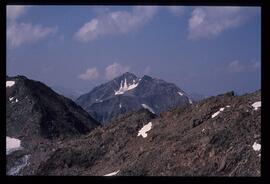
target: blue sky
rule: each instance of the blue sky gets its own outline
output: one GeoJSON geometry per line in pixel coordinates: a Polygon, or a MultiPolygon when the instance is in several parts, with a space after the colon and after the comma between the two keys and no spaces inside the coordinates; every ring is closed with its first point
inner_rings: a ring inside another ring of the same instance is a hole
{"type": "Polygon", "coordinates": [[[127,71],[131,72],[141,77],[145,74],[171,82],[188,92],[194,92],[209,95],[214,95],[233,90],[240,94],[251,92],[260,88],[261,78],[261,11],[259,7],[199,7],[167,6],[7,6],[7,75],[24,75],[32,79],[41,81],[50,86],[56,86],[83,92],[88,92],[94,87],[111,79],[127,71]]]}

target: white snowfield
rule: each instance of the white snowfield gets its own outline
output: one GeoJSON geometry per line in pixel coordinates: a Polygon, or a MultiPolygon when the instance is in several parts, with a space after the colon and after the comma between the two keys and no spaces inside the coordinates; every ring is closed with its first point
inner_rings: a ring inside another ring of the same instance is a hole
{"type": "Polygon", "coordinates": [[[121,171],[119,170],[105,175],[103,176],[112,176],[116,175],[121,171]]]}
{"type": "Polygon", "coordinates": [[[261,147],[261,144],[254,142],[253,147],[252,145],[253,149],[253,150],[258,151],[260,151],[261,147]]]}
{"type": "Polygon", "coordinates": [[[190,104],[193,104],[192,100],[190,98],[188,99],[190,104]]]}
{"type": "Polygon", "coordinates": [[[213,114],[212,115],[211,117],[213,118],[217,116],[220,112],[224,111],[224,108],[219,108],[221,109],[213,114]]]}
{"type": "Polygon", "coordinates": [[[152,108],[145,104],[141,104],[143,108],[148,109],[151,113],[155,114],[154,110],[152,108]]]}
{"type": "Polygon", "coordinates": [[[123,107],[122,106],[121,102],[119,105],[119,108],[123,107]]]}
{"type": "Polygon", "coordinates": [[[254,108],[254,110],[258,110],[259,107],[261,107],[261,101],[256,101],[258,102],[254,102],[252,105],[254,108]]]}
{"type": "Polygon", "coordinates": [[[9,97],[9,101],[12,101],[14,97],[9,97]]]}
{"type": "Polygon", "coordinates": [[[139,131],[137,136],[141,136],[140,135],[144,138],[148,137],[147,136],[147,133],[145,132],[149,132],[147,131],[151,130],[152,126],[152,122],[150,122],[147,124],[140,130],[139,131]]]}
{"type": "Polygon", "coordinates": [[[6,81],[6,87],[12,87],[15,83],[15,81],[6,81]]]}
{"type": "Polygon", "coordinates": [[[19,139],[8,137],[6,137],[6,155],[8,155],[14,151],[22,149],[21,145],[21,141],[19,139]]]}
{"type": "Polygon", "coordinates": [[[19,160],[21,163],[11,168],[7,173],[7,175],[18,175],[21,169],[22,169],[29,164],[28,159],[29,161],[30,155],[25,155],[20,159],[19,160]]]}
{"type": "Polygon", "coordinates": [[[127,83],[126,77],[124,83],[122,80],[120,86],[120,87],[116,92],[115,90],[115,95],[118,95],[123,94],[128,91],[137,87],[139,83],[135,83],[135,80],[133,80],[133,84],[129,85],[127,83]]]}
{"type": "Polygon", "coordinates": [[[179,92],[177,93],[181,96],[183,96],[183,93],[179,92]]]}

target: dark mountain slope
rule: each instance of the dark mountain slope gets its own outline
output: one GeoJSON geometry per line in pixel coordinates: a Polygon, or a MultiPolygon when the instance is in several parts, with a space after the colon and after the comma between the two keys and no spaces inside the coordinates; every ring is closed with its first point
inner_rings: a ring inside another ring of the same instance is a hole
{"type": "Polygon", "coordinates": [[[22,76],[15,77],[7,77],[6,80],[16,83],[10,87],[6,87],[6,107],[7,111],[6,114],[7,136],[18,138],[26,138],[33,139],[34,136],[46,138],[66,137],[68,136],[84,134],[88,132],[99,125],[91,116],[75,103],[69,99],[56,93],[48,87],[40,82],[30,80],[22,76]]]}
{"type": "Polygon", "coordinates": [[[31,164],[24,170],[24,174],[29,174],[29,170],[33,171],[32,174],[51,175],[104,175],[115,172],[115,175],[170,176],[260,176],[260,168],[261,160],[260,156],[261,122],[261,110],[259,106],[256,110],[252,105],[256,102],[261,101],[261,91],[241,96],[234,96],[233,93],[229,93],[206,99],[194,104],[175,108],[163,113],[158,117],[154,118],[148,111],[140,111],[136,113],[131,113],[121,118],[117,118],[114,122],[104,127],[99,127],[84,137],[77,139],[69,140],[56,146],[54,151],[48,153],[46,157],[33,169],[31,164]],[[138,136],[138,133],[143,127],[149,130],[146,137],[138,136]]]}

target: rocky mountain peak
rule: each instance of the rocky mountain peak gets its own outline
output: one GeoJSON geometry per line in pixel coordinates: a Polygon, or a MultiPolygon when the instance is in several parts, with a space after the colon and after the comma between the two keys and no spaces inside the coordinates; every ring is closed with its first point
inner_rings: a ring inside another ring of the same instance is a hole
{"type": "Polygon", "coordinates": [[[130,72],[126,72],[124,73],[120,76],[118,77],[120,78],[124,78],[129,77],[136,78],[138,77],[134,74],[130,72]]]}
{"type": "Polygon", "coordinates": [[[185,92],[173,84],[160,79],[153,79],[152,77],[145,75],[140,79],[135,75],[129,72],[127,72],[104,84],[94,88],[92,91],[79,97],[76,101],[81,106],[97,120],[103,123],[109,122],[113,118],[123,113],[129,112],[136,111],[143,108],[147,108],[155,114],[158,114],[163,111],[171,107],[178,105],[184,105],[189,103],[189,100],[185,92]]]}
{"type": "Polygon", "coordinates": [[[91,116],[75,103],[69,99],[56,93],[50,88],[44,84],[38,81],[31,80],[24,76],[17,76],[13,77],[8,77],[6,83],[6,117],[7,135],[14,137],[28,137],[33,136],[45,138],[56,138],[58,137],[83,134],[88,132],[100,124],[91,117],[91,116]]]}

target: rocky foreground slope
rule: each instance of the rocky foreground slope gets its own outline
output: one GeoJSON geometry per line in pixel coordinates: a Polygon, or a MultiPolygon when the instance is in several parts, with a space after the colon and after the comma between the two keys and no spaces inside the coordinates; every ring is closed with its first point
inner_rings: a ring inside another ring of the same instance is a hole
{"type": "MultiPolygon", "coordinates": [[[[231,93],[209,98],[193,104],[171,109],[163,113],[158,117],[145,109],[139,111],[135,113],[129,113],[115,119],[108,125],[98,127],[88,134],[76,139],[59,140],[50,142],[44,140],[36,144],[34,150],[28,150],[32,155],[29,160],[29,164],[22,169],[20,175],[94,175],[101,176],[105,175],[130,176],[260,176],[261,155],[260,152],[261,130],[261,110],[260,106],[261,96],[260,90],[253,93],[240,96],[235,96],[231,93]]],[[[13,154],[20,154],[19,150],[13,154]]]]}

